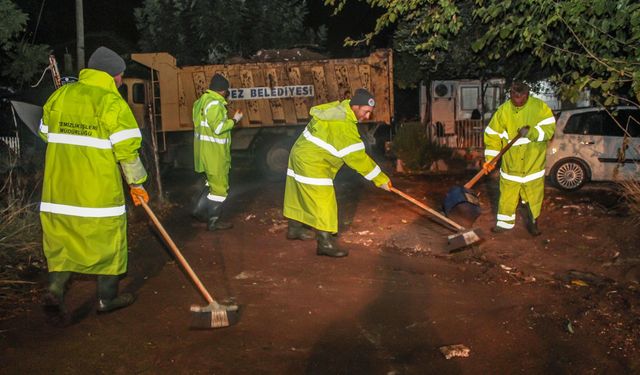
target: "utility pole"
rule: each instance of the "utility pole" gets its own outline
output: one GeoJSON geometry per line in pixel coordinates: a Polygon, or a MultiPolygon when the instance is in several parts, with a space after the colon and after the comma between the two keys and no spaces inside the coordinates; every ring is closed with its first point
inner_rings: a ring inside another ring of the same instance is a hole
{"type": "Polygon", "coordinates": [[[76,0],[76,10],[75,14],[76,18],[77,47],[77,64],[78,72],[85,67],[85,53],[84,32],[83,9],[83,0],[76,0]]]}

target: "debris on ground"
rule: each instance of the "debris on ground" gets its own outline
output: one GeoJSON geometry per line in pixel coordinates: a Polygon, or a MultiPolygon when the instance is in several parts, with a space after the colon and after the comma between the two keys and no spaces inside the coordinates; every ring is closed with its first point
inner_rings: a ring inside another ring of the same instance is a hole
{"type": "Polygon", "coordinates": [[[566,274],[559,276],[559,279],[570,285],[578,286],[582,287],[592,285],[598,287],[613,283],[613,281],[605,277],[597,275],[593,273],[589,272],[585,272],[573,270],[569,270],[566,274]]]}
{"type": "Polygon", "coordinates": [[[268,230],[268,232],[272,233],[276,233],[285,230],[288,226],[288,222],[284,220],[277,220],[273,219],[272,221],[272,225],[268,230]]]}
{"type": "Polygon", "coordinates": [[[439,348],[440,352],[444,355],[446,359],[450,359],[454,357],[469,357],[470,352],[469,348],[462,344],[443,346],[439,348]]]}

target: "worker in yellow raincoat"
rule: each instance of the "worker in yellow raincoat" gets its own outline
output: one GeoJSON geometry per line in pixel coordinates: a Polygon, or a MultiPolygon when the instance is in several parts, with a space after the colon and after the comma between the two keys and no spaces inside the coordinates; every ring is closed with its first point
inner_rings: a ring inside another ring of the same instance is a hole
{"type": "Polygon", "coordinates": [[[345,163],[379,187],[390,191],[391,184],[390,179],[383,173],[378,165],[366,154],[364,145],[358,133],[357,123],[370,118],[375,105],[374,95],[364,89],[358,89],[350,100],[338,101],[312,107],[310,111],[311,120],[292,148],[289,158],[285,191],[283,215],[289,219],[287,238],[306,240],[315,237],[304,225],[316,229],[317,254],[335,257],[342,257],[348,255],[348,250],[337,246],[334,235],[338,231],[337,206],[333,181],[338,171],[345,163]]]}
{"type": "Polygon", "coordinates": [[[541,234],[537,224],[537,220],[540,214],[544,195],[544,182],[547,144],[554,134],[556,122],[551,109],[540,99],[529,97],[529,86],[520,82],[515,82],[510,89],[510,100],[499,107],[485,130],[484,138],[486,162],[484,166],[486,174],[494,168],[487,163],[496,156],[503,147],[518,134],[520,128],[529,127],[526,136],[519,139],[513,145],[502,157],[500,172],[500,193],[497,216],[497,222],[492,231],[497,233],[512,229],[515,224],[517,207],[521,199],[527,218],[527,228],[531,235],[536,236],[541,234]]]}
{"type": "Polygon", "coordinates": [[[127,240],[125,202],[121,173],[123,173],[135,204],[140,204],[139,200],[148,201],[148,195],[141,185],[148,177],[139,157],[138,150],[141,144],[141,133],[131,110],[118,91],[125,68],[125,61],[113,51],[101,46],[89,57],[88,68],[81,71],[78,82],[65,85],[54,92],[45,104],[39,131],[40,136],[47,144],[40,215],[43,232],[43,246],[48,266],[50,283],[44,299],[45,313],[59,322],[65,315],[63,300],[66,285],[72,273],[97,275],[98,312],[107,312],[130,305],[134,300],[134,295],[126,293],[118,295],[119,278],[127,271],[127,240]]]}
{"type": "Polygon", "coordinates": [[[236,111],[232,119],[227,118],[226,99],[229,93],[229,82],[225,77],[219,74],[215,74],[210,81],[209,89],[195,102],[193,108],[194,138],[194,165],[196,173],[203,173],[206,181],[201,193],[197,198],[191,214],[200,221],[206,222],[210,231],[228,229],[232,228],[232,224],[221,220],[222,206],[228,196],[229,182],[228,177],[231,164],[231,130],[243,117],[241,110],[236,111]]]}

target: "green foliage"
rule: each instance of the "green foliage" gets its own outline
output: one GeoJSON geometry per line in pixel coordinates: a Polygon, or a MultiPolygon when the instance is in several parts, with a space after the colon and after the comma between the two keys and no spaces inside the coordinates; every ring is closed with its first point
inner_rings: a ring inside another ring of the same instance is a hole
{"type": "Polygon", "coordinates": [[[27,14],[20,10],[13,1],[7,0],[0,0],[0,19],[4,20],[0,26],[0,63],[2,67],[1,73],[4,83],[14,86],[19,86],[26,82],[30,81],[41,73],[43,66],[48,63],[48,53],[49,47],[45,45],[37,45],[29,44],[20,39],[25,29],[28,18],[27,14]]]}
{"type": "Polygon", "coordinates": [[[413,122],[401,124],[398,128],[398,130],[393,139],[393,150],[397,157],[402,160],[406,168],[413,171],[418,171],[428,169],[434,161],[442,159],[450,159],[452,152],[450,149],[434,142],[428,137],[425,126],[420,123],[413,122]]]}
{"type": "MultiPolygon", "coordinates": [[[[568,0],[564,1],[548,0],[364,0],[374,8],[381,8],[384,13],[378,18],[375,28],[361,40],[346,40],[347,44],[368,43],[386,27],[396,26],[395,45],[397,50],[412,54],[419,60],[424,71],[434,73],[440,78],[488,77],[494,75],[533,81],[550,76],[560,88],[565,99],[576,100],[581,90],[589,87],[606,105],[622,102],[640,102],[640,3],[634,0],[568,0]]],[[[325,4],[333,6],[338,13],[349,0],[325,0],[325,4]]]]}
{"type": "Polygon", "coordinates": [[[303,23],[307,13],[304,1],[294,0],[215,0],[211,1],[197,0],[145,0],[143,6],[135,10],[137,26],[141,34],[140,43],[141,49],[145,51],[166,51],[175,56],[181,65],[188,64],[222,63],[228,56],[235,55],[249,56],[259,49],[288,48],[298,44],[318,42],[321,38],[305,29],[303,23]]]}
{"type": "Polygon", "coordinates": [[[533,0],[515,2],[491,0],[486,1],[476,0],[477,6],[474,13],[483,23],[491,25],[487,33],[475,42],[474,49],[500,51],[504,54],[528,53],[543,66],[552,67],[555,72],[551,78],[560,85],[564,98],[576,100],[581,90],[587,87],[602,98],[602,104],[609,105],[630,99],[640,103],[640,24],[640,3],[630,0],[606,1],[569,0],[565,1],[533,0]]]}

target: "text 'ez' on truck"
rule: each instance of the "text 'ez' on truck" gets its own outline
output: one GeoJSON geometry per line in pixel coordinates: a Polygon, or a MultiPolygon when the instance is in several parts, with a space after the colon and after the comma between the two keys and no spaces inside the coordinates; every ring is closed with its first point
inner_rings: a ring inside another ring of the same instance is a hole
{"type": "Polygon", "coordinates": [[[149,79],[125,78],[125,95],[141,127],[157,132],[157,151],[162,162],[175,166],[189,167],[192,163],[193,124],[192,119],[192,105],[208,87],[211,77],[217,73],[224,75],[230,82],[229,109],[230,115],[238,108],[243,111],[244,117],[232,133],[232,157],[250,156],[265,174],[285,175],[290,147],[309,121],[309,111],[312,106],[328,102],[349,98],[357,88],[365,87],[374,94],[376,102],[374,114],[368,122],[359,124],[360,133],[365,143],[370,145],[375,142],[373,135],[378,126],[391,123],[393,114],[393,75],[391,50],[377,50],[367,57],[359,58],[297,61],[259,62],[178,67],[174,57],[166,53],[146,53],[132,54],[131,59],[149,68],[149,79]]]}

